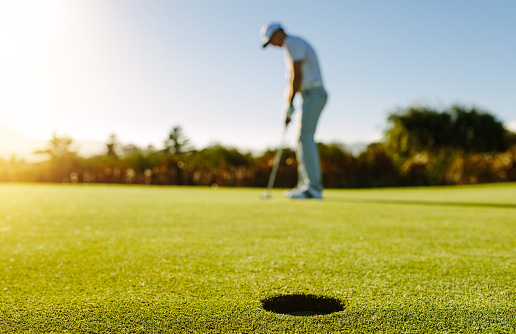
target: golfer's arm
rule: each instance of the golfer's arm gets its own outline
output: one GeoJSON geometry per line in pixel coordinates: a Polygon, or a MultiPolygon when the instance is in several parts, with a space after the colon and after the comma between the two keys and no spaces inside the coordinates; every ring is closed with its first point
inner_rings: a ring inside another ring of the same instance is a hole
{"type": "Polygon", "coordinates": [[[301,87],[302,77],[302,62],[300,61],[295,61],[293,64],[293,70],[291,74],[290,86],[289,103],[292,104],[296,93],[300,91],[301,87]]]}

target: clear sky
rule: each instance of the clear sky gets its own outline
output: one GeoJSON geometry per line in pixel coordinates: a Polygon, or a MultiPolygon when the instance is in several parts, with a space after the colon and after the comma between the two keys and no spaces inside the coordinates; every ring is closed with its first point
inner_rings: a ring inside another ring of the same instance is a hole
{"type": "Polygon", "coordinates": [[[106,140],[114,132],[123,143],[160,146],[172,127],[180,124],[198,149],[215,142],[244,149],[260,150],[277,145],[281,135],[285,72],[283,50],[271,47],[262,50],[259,32],[262,25],[271,21],[282,22],[288,33],[305,37],[317,51],[330,98],[319,125],[316,139],[325,142],[337,141],[350,144],[375,139],[385,129],[387,115],[396,108],[416,104],[447,106],[453,103],[478,106],[491,112],[508,126],[516,127],[516,0],[420,0],[310,1],[172,0],[0,0],[0,125],[31,139],[49,139],[53,132],[80,140],[106,140]]]}

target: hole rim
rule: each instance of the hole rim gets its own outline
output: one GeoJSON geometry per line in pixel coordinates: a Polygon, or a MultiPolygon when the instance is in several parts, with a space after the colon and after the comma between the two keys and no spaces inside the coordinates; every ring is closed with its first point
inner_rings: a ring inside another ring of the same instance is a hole
{"type": "Polygon", "coordinates": [[[345,301],[336,298],[321,295],[300,293],[298,294],[285,294],[270,296],[261,300],[262,308],[266,311],[279,314],[294,316],[322,316],[344,311],[346,308],[345,301]]]}

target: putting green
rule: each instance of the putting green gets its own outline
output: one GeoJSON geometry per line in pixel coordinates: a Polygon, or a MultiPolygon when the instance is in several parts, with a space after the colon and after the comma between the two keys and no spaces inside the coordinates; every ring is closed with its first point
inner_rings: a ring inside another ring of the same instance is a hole
{"type": "Polygon", "coordinates": [[[327,190],[323,201],[295,201],[282,198],[280,190],[274,190],[270,200],[259,199],[264,189],[248,189],[83,185],[0,184],[0,332],[161,332],[236,333],[415,332],[516,332],[516,184],[485,185],[481,186],[354,190],[327,190]],[[264,310],[262,302],[282,295],[310,296],[343,302],[344,310],[324,315],[297,316],[264,310]]]}

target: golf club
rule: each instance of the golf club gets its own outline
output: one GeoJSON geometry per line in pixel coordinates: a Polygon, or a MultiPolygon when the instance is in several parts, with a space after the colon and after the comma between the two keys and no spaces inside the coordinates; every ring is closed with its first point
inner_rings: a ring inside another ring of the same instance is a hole
{"type": "Polygon", "coordinates": [[[275,180],[279,165],[281,157],[285,142],[286,135],[288,127],[288,125],[285,125],[282,135],[281,139],[280,146],[277,151],[275,158],[273,167],[270,176],[267,188],[267,191],[262,194],[261,198],[264,199],[268,199],[271,197],[271,193],[275,180]]]}

